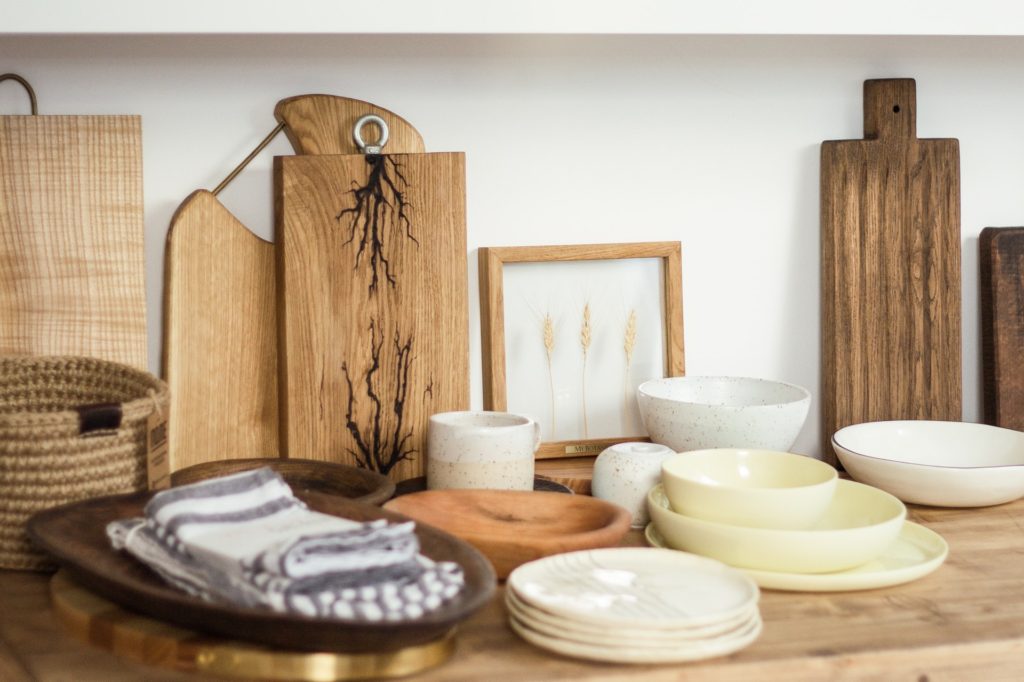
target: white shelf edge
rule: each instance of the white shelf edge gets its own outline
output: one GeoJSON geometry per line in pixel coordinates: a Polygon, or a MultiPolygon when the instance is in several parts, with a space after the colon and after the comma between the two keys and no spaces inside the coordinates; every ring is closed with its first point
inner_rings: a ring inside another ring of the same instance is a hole
{"type": "Polygon", "coordinates": [[[140,2],[136,0],[0,0],[0,35],[167,34],[483,34],[710,35],[1024,36],[1024,3],[1008,0],[866,0],[855,3],[824,0],[409,0],[391,0],[387,3],[349,0],[178,0],[172,3],[140,2]]]}

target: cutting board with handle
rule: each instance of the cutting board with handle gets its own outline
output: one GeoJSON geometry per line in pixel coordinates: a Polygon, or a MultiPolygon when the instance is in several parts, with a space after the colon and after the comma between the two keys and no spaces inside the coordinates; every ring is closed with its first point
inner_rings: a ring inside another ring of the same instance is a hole
{"type": "Polygon", "coordinates": [[[427,419],[433,413],[468,408],[468,310],[463,153],[397,153],[388,146],[379,153],[276,157],[274,170],[277,236],[282,447],[285,455],[336,461],[372,469],[399,479],[423,475],[427,419]]]}
{"type": "Polygon", "coordinates": [[[1024,227],[986,228],[980,234],[980,292],[982,355],[983,417],[984,423],[1024,431],[1024,227]]]}
{"type": "MultiPolygon", "coordinates": [[[[170,453],[172,471],[207,461],[257,457],[276,457],[280,455],[278,344],[275,245],[254,235],[208,190],[192,192],[175,213],[167,237],[165,260],[163,370],[171,394],[170,453]]],[[[388,110],[358,100],[326,95],[304,95],[280,101],[274,113],[298,153],[356,153],[350,132],[355,119],[369,112],[380,116],[391,125],[391,143],[399,151],[417,152],[424,147],[420,136],[411,125],[388,110]]]]}
{"type": "Polygon", "coordinates": [[[864,85],[864,140],[825,141],[821,148],[821,255],[823,456],[835,462],[830,442],[833,432],[846,425],[877,420],[916,419],[961,420],[961,278],[959,148],[957,139],[917,139],[916,134],[916,93],[913,79],[867,80],[864,85]]]}
{"type": "Polygon", "coordinates": [[[87,355],[147,369],[141,118],[133,115],[116,116],[36,115],[34,94],[24,79],[7,73],[0,80],[18,80],[29,92],[34,114],[0,116],[0,354],[87,355]]]}

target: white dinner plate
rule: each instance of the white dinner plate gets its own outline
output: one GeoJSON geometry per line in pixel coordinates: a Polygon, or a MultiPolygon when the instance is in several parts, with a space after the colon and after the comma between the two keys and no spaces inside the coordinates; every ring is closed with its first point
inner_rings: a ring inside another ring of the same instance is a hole
{"type": "Polygon", "coordinates": [[[730,654],[746,647],[756,640],[762,631],[763,625],[758,615],[747,627],[727,637],[709,639],[666,647],[645,647],[597,645],[577,642],[538,632],[511,615],[509,622],[513,630],[526,641],[546,650],[572,657],[595,661],[626,663],[675,663],[701,660],[730,654]]]}
{"type": "MultiPolygon", "coordinates": [[[[919,524],[906,521],[896,541],[874,560],[854,568],[833,573],[809,574],[775,572],[740,568],[763,588],[791,591],[817,592],[849,591],[881,588],[905,583],[921,578],[935,571],[947,558],[949,547],[945,540],[937,533],[919,524]]],[[[668,548],[663,538],[651,523],[645,530],[646,539],[653,547],[668,548]]]]}
{"type": "Polygon", "coordinates": [[[688,642],[723,637],[742,630],[754,619],[760,615],[756,604],[736,618],[716,624],[667,630],[643,628],[609,627],[559,617],[521,603],[511,590],[506,590],[506,607],[510,615],[515,617],[523,624],[541,633],[576,641],[594,644],[652,646],[665,647],[675,645],[684,645],[688,642]]]}
{"type": "Polygon", "coordinates": [[[507,585],[523,603],[566,618],[614,627],[677,628],[719,623],[736,617],[758,602],[759,592],[757,585],[743,573],[714,560],[665,549],[635,548],[607,548],[555,555],[521,565],[508,576],[507,585]]]}

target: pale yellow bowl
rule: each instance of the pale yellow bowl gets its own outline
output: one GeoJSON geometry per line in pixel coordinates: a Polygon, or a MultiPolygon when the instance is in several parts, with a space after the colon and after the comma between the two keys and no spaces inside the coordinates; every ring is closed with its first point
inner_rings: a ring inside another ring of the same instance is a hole
{"type": "Polygon", "coordinates": [[[795,573],[823,573],[845,570],[873,560],[896,540],[905,520],[906,510],[902,502],[888,493],[857,482],[839,480],[832,502],[822,518],[807,530],[786,530],[751,528],[695,519],[672,510],[662,484],[652,488],[648,496],[649,511],[655,527],[671,547],[713,558],[736,567],[795,573]]]}
{"type": "Polygon", "coordinates": [[[667,496],[674,510],[693,518],[758,528],[799,529],[808,528],[821,518],[830,504],[836,489],[837,473],[833,467],[819,460],[796,454],[766,450],[725,448],[685,452],[666,459],[662,464],[662,481],[667,496]]]}

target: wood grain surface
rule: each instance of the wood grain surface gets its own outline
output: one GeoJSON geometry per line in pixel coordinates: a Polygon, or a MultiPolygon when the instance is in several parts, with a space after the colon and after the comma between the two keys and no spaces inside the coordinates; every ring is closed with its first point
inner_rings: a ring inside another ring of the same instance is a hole
{"type": "MultiPolygon", "coordinates": [[[[274,109],[274,117],[286,126],[284,131],[296,154],[355,154],[359,152],[352,138],[352,129],[357,119],[368,114],[375,114],[383,118],[388,127],[388,141],[386,151],[393,154],[398,153],[412,154],[424,152],[423,139],[413,126],[399,115],[370,103],[347,97],[338,97],[334,95],[300,95],[281,100],[274,109]]],[[[364,136],[368,143],[375,138],[368,131],[364,136]]]]}
{"type": "Polygon", "coordinates": [[[280,475],[296,494],[311,492],[334,495],[372,505],[381,505],[392,497],[397,490],[394,482],[382,475],[368,470],[329,462],[299,459],[270,458],[266,459],[240,459],[220,460],[201,463],[176,471],[171,477],[171,486],[186,485],[213,478],[264,467],[268,467],[280,475]]]}
{"type": "Polygon", "coordinates": [[[0,354],[86,355],[147,369],[141,122],[139,116],[0,116],[0,323],[0,354]]]}
{"type": "Polygon", "coordinates": [[[410,675],[438,665],[449,658],[455,647],[454,630],[435,641],[393,652],[353,654],[277,650],[239,640],[230,640],[208,636],[133,613],[87,591],[60,571],[51,582],[51,601],[57,616],[66,630],[78,639],[108,651],[120,657],[154,666],[235,679],[252,680],[284,680],[308,682],[321,682],[326,679],[335,680],[383,679],[410,675]]]}
{"type": "Polygon", "coordinates": [[[171,412],[169,442],[172,471],[204,462],[234,458],[277,457],[279,453],[276,283],[274,245],[254,235],[209,191],[199,190],[190,195],[175,213],[168,232],[165,259],[163,374],[170,388],[171,412]]]}
{"type": "MultiPolygon", "coordinates": [[[[105,531],[107,524],[115,520],[141,516],[150,493],[95,498],[50,509],[33,516],[28,525],[30,535],[40,548],[49,553],[78,584],[120,605],[179,626],[230,638],[239,638],[292,651],[320,651],[358,653],[394,651],[437,640],[489,600],[495,585],[495,573],[486,559],[468,544],[424,524],[415,528],[421,554],[438,561],[454,561],[462,566],[466,582],[460,594],[417,619],[398,622],[315,619],[300,615],[201,600],[165,583],[163,579],[129,554],[113,550],[105,531]]],[[[313,510],[358,521],[385,519],[394,523],[405,518],[374,506],[336,496],[303,491],[297,495],[313,510]]]]}
{"type": "MultiPolygon", "coordinates": [[[[1024,577],[1015,558],[1024,542],[1024,500],[994,507],[965,510],[909,507],[909,518],[940,533],[950,544],[950,557],[934,574],[905,585],[859,592],[814,594],[762,591],[760,606],[765,630],[756,643],[735,655],[685,665],[625,666],[589,663],[547,653],[524,642],[508,629],[501,587],[487,606],[460,626],[457,652],[447,664],[412,678],[420,682],[526,682],[560,680],[675,682],[748,682],[752,680],[784,680],[788,682],[855,681],[1019,681],[1024,652],[1024,577]]],[[[146,667],[81,644],[65,635],[48,605],[47,576],[9,571],[0,574],[0,640],[8,645],[0,657],[41,682],[120,682],[137,679],[182,682],[196,677],[146,667]]],[[[626,544],[642,544],[641,533],[630,532],[626,544]]]]}
{"type": "Polygon", "coordinates": [[[384,508],[448,532],[471,544],[485,555],[494,567],[499,579],[506,578],[512,570],[524,563],[555,554],[579,550],[617,546],[630,528],[631,514],[621,506],[583,495],[568,495],[552,492],[453,489],[449,490],[430,490],[397,497],[386,503],[384,508]]]}
{"type": "MultiPolygon", "coordinates": [[[[229,458],[272,457],[280,455],[276,277],[275,245],[252,234],[209,191],[199,190],[191,194],[178,209],[169,228],[165,258],[163,375],[171,387],[172,409],[170,448],[172,469],[229,458]]],[[[357,153],[351,130],[356,118],[371,113],[383,117],[390,127],[389,152],[423,152],[423,139],[407,121],[384,109],[359,100],[327,95],[302,95],[281,100],[274,109],[277,120],[286,124],[284,130],[297,154],[357,153]]]]}
{"type": "Polygon", "coordinates": [[[864,87],[864,140],[826,141],[821,146],[821,261],[823,456],[835,462],[829,439],[839,427],[875,420],[916,419],[961,420],[961,294],[959,149],[957,139],[917,139],[915,84],[912,79],[866,80],[864,87]]]}
{"type": "Polygon", "coordinates": [[[980,301],[981,321],[983,420],[988,424],[1024,431],[1024,228],[1012,227],[1008,228],[986,228],[982,230],[979,241],[980,261],[980,301]]]}
{"type": "Polygon", "coordinates": [[[424,474],[427,418],[433,413],[469,408],[468,329],[464,179],[464,156],[460,153],[276,157],[275,162],[277,233],[282,451],[286,455],[366,466],[399,480],[424,474]]]}

